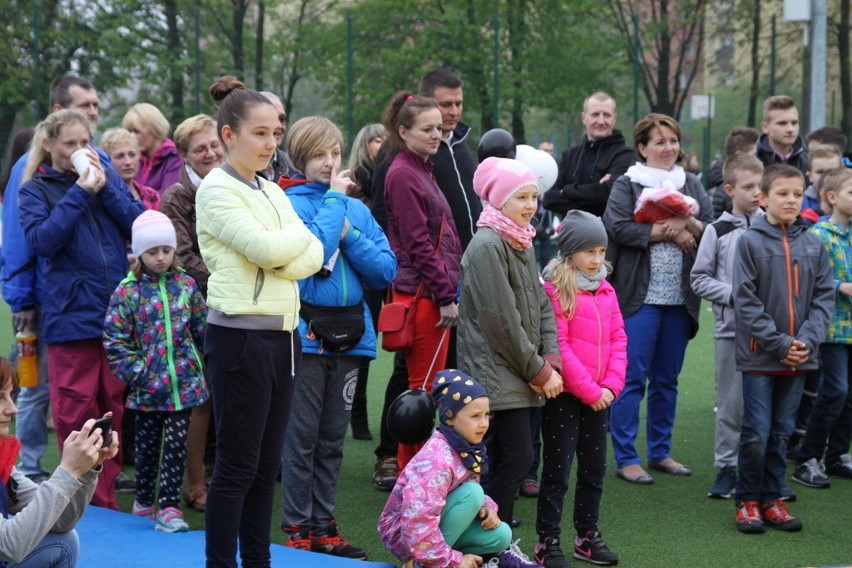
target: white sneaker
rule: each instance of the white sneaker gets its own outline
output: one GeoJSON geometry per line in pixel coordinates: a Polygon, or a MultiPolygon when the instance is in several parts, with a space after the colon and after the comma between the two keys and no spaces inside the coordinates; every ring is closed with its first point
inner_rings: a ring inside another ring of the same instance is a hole
{"type": "Polygon", "coordinates": [[[157,523],[155,529],[159,531],[171,533],[182,532],[186,532],[189,528],[183,517],[182,511],[175,507],[166,507],[158,512],[156,519],[157,523]]]}

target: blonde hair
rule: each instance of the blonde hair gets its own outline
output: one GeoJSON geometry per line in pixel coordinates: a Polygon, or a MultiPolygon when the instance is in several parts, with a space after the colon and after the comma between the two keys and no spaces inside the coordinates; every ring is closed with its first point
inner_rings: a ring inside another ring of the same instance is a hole
{"type": "Polygon", "coordinates": [[[852,180],[852,170],[845,167],[839,167],[825,171],[819,178],[818,182],[819,186],[818,190],[822,192],[839,192],[842,187],[847,181],[852,180]]]}
{"type": "Polygon", "coordinates": [[[50,153],[43,146],[44,140],[53,141],[59,136],[62,127],[77,123],[84,125],[87,131],[91,137],[91,124],[85,115],[79,111],[71,109],[62,109],[50,114],[36,126],[22,178],[22,183],[31,180],[39,166],[43,163],[52,164],[50,153]]]}
{"type": "MultiPolygon", "coordinates": [[[[556,297],[559,301],[562,311],[560,315],[567,319],[573,319],[578,287],[577,282],[578,269],[571,259],[572,255],[564,256],[560,253],[549,261],[544,271],[546,277],[553,285],[556,297]]],[[[603,263],[608,273],[613,269],[608,260],[603,263]]]]}
{"type": "Polygon", "coordinates": [[[138,149],[139,145],[137,137],[125,128],[111,128],[105,131],[101,139],[101,146],[110,156],[114,150],[120,146],[128,144],[138,149]]]}
{"type": "Polygon", "coordinates": [[[189,144],[192,136],[209,128],[216,132],[217,125],[215,119],[205,114],[199,114],[186,119],[177,126],[174,132],[174,142],[180,154],[185,157],[189,151],[189,144]]]}
{"type": "MultiPolygon", "coordinates": [[[[131,267],[130,270],[136,279],[139,280],[145,272],[149,272],[145,266],[140,256],[135,259],[134,263],[131,267]]],[[[169,268],[171,270],[177,271],[178,269],[182,269],[176,250],[175,251],[172,262],[169,268]]]]}
{"type": "Polygon", "coordinates": [[[342,153],[343,149],[343,136],[339,128],[328,119],[320,116],[309,116],[296,121],[290,128],[288,132],[287,149],[295,168],[303,173],[308,160],[318,151],[338,144],[342,153]]]}
{"type": "Polygon", "coordinates": [[[363,167],[368,169],[372,169],[374,165],[374,161],[369,154],[369,145],[373,139],[380,136],[383,138],[387,138],[387,131],[383,124],[377,123],[369,123],[360,129],[355,138],[352,144],[348,167],[354,174],[358,167],[363,167]]]}
{"type": "Polygon", "coordinates": [[[159,139],[165,139],[168,135],[170,128],[169,122],[159,109],[150,103],[137,103],[130,108],[123,117],[122,126],[131,132],[136,131],[146,130],[159,139]]]}

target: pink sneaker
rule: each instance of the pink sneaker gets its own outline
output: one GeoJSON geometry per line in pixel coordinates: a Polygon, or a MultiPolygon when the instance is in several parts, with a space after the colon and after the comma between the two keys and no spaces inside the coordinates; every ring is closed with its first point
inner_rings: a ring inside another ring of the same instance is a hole
{"type": "Polygon", "coordinates": [[[153,520],[156,518],[156,510],[154,506],[142,506],[138,501],[134,501],[132,508],[132,515],[138,516],[153,520]]]}

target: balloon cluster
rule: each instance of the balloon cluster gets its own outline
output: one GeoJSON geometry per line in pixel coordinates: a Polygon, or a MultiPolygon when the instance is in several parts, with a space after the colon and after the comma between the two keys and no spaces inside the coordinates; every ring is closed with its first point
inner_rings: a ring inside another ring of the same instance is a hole
{"type": "Polygon", "coordinates": [[[541,195],[551,188],[556,181],[558,173],[558,167],[554,158],[548,153],[525,144],[517,145],[511,134],[504,129],[496,128],[485,132],[480,140],[478,148],[478,158],[480,163],[489,157],[494,157],[515,159],[525,164],[537,176],[539,194],[541,195]]]}

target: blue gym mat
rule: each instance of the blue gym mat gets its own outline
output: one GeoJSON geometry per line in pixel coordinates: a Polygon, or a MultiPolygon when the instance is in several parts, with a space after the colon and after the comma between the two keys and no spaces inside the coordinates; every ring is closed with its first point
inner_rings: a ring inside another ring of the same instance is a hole
{"type": "MultiPolygon", "coordinates": [[[[89,568],[201,568],[205,565],[204,548],[205,532],[199,531],[171,534],[155,531],[153,521],[129,514],[98,507],[88,507],[77,526],[81,547],[79,566],[89,568]]],[[[294,568],[394,568],[392,564],[350,560],[288,548],[281,545],[271,545],[272,566],[294,568]]]]}

